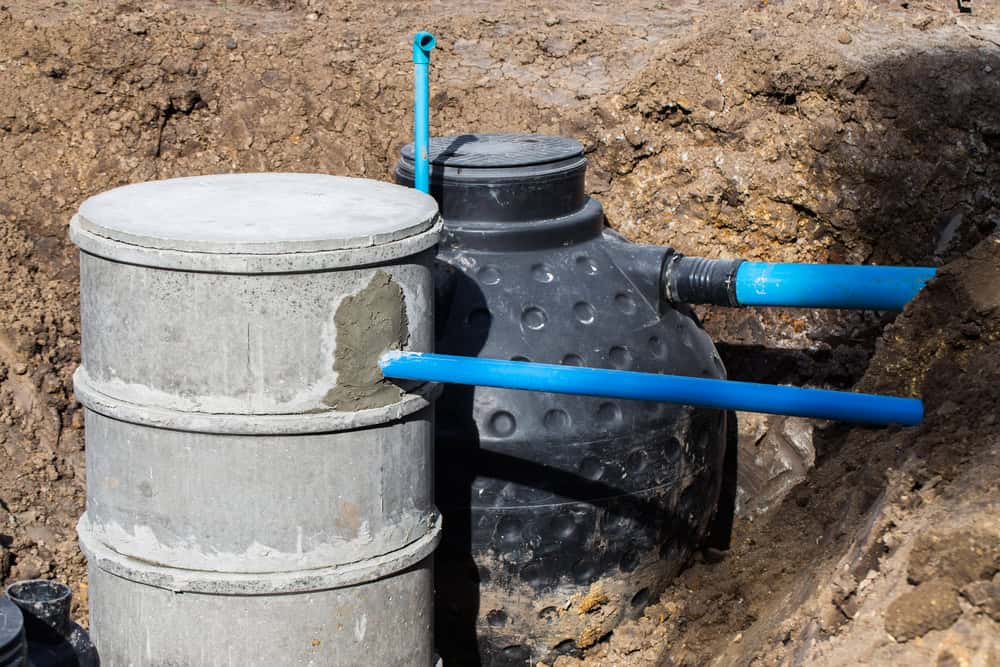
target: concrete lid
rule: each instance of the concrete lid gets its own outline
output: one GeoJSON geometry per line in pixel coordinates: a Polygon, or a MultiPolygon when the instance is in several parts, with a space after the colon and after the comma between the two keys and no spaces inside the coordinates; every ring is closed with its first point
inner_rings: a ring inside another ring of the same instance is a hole
{"type": "Polygon", "coordinates": [[[73,221],[72,238],[85,250],[114,259],[133,261],[137,253],[152,260],[138,263],[171,268],[211,270],[267,270],[268,261],[245,262],[239,258],[279,259],[280,270],[326,268],[329,261],[316,266],[290,266],[287,257],[335,253],[342,256],[333,265],[358,265],[412,254],[435,244],[438,233],[426,234],[440,226],[436,202],[428,194],[380,181],[317,174],[255,173],[200,176],[147,182],[116,188],[85,200],[73,221]],[[198,262],[178,255],[197,253],[198,262]],[[381,247],[380,253],[363,251],[381,247]],[[398,245],[399,252],[385,252],[398,245]]]}

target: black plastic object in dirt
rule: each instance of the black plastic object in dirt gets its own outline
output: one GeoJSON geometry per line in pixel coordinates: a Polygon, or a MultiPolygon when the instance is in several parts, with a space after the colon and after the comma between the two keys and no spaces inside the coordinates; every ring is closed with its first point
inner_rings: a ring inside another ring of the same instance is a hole
{"type": "Polygon", "coordinates": [[[27,580],[14,583],[7,587],[7,596],[22,612],[28,651],[26,667],[97,667],[99,663],[95,649],[86,631],[70,619],[71,590],[63,584],[46,580],[27,580]]]}
{"type": "Polygon", "coordinates": [[[23,618],[19,608],[5,596],[0,595],[0,667],[25,667],[27,658],[27,643],[25,638],[23,618]]]}
{"type": "MultiPolygon", "coordinates": [[[[436,499],[445,519],[444,539],[436,554],[437,644],[446,664],[531,665],[564,653],[575,654],[656,599],[706,533],[720,495],[726,438],[724,413],[676,405],[451,385],[437,402],[436,499]]],[[[443,353],[718,378],[726,374],[715,347],[687,307],[661,299],[661,280],[670,249],[631,244],[605,226],[602,205],[586,196],[583,146],[571,139],[526,135],[463,135],[430,140],[431,193],[439,202],[446,226],[437,264],[436,350],[443,353]]],[[[396,170],[397,183],[413,185],[413,146],[406,146],[396,170]]]]}

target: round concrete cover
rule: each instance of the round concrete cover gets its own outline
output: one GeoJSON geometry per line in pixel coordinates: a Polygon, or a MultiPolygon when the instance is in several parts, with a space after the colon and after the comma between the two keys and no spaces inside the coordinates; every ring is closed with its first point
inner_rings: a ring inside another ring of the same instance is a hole
{"type": "Polygon", "coordinates": [[[416,190],[379,181],[317,174],[257,173],[190,177],[140,183],[121,187],[93,196],[81,205],[78,220],[81,228],[98,236],[142,247],[179,251],[230,254],[262,254],[318,252],[375,246],[411,237],[434,226],[438,208],[433,198],[416,190]]]}

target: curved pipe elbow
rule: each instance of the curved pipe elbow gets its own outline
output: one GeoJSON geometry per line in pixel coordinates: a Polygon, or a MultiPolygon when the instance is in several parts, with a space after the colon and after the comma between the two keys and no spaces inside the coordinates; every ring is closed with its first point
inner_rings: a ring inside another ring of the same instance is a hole
{"type": "Polygon", "coordinates": [[[429,64],[430,60],[430,53],[436,44],[436,39],[433,34],[425,31],[421,31],[414,34],[412,53],[413,63],[418,64],[429,64]]]}

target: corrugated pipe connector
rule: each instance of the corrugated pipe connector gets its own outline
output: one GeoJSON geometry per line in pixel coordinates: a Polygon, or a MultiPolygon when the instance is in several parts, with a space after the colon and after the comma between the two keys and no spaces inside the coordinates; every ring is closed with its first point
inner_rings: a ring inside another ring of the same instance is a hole
{"type": "Polygon", "coordinates": [[[675,252],[668,257],[663,266],[663,274],[661,282],[665,298],[672,303],[701,304],[710,304],[734,307],[740,305],[737,299],[736,286],[736,276],[743,259],[717,260],[698,257],[689,257],[675,252]]]}

